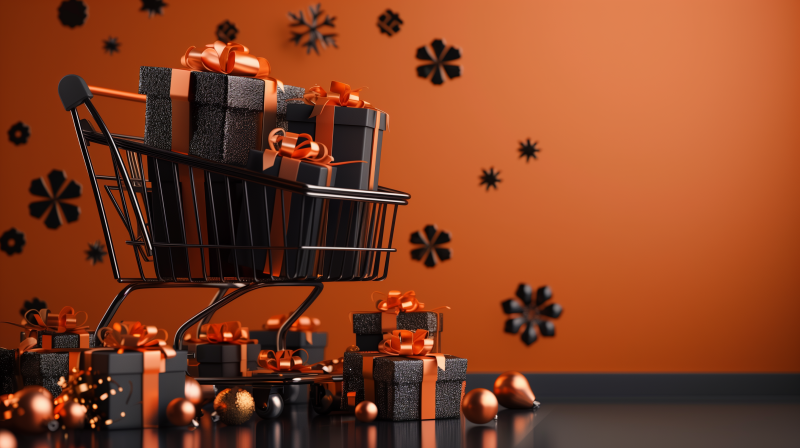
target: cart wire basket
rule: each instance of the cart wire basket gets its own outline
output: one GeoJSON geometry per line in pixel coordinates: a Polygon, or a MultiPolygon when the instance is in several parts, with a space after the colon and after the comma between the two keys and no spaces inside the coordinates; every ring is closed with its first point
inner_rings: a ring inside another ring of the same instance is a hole
{"type": "MultiPolygon", "coordinates": [[[[286,332],[321,293],[325,281],[382,281],[387,277],[398,207],[407,204],[409,194],[382,187],[375,192],[303,184],[265,175],[260,173],[146,145],[143,138],[110,133],[92,101],[93,93],[138,100],[137,94],[115,95],[109,89],[91,88],[78,75],[66,75],[59,83],[59,95],[66,111],[71,114],[98,210],[114,278],[125,286],[112,301],[97,328],[108,326],[120,305],[131,292],[142,289],[187,287],[215,289],[210,304],[182,325],[175,334],[174,347],[182,350],[184,335],[193,325],[209,322],[215,311],[251,291],[270,286],[312,286],[312,292],[287,319],[278,332],[276,344],[279,350],[285,350],[286,332]],[[88,148],[93,142],[96,147],[110,149],[112,174],[98,174],[88,148]],[[99,130],[77,113],[80,105],[85,106],[99,130]]],[[[207,379],[209,384],[230,383],[232,379],[207,379]]]]}

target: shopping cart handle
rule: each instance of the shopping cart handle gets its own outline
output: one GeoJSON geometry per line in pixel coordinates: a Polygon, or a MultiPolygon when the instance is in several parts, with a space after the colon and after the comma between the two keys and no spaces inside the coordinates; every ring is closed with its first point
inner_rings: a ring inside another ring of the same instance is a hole
{"type": "Polygon", "coordinates": [[[78,75],[71,74],[63,77],[60,81],[58,87],[59,96],[66,111],[73,110],[82,104],[88,99],[93,98],[93,95],[85,81],[78,75]]]}

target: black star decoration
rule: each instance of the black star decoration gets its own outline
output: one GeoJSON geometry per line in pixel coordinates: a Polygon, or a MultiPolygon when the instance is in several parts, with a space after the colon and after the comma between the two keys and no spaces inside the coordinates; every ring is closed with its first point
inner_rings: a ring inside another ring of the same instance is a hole
{"type": "Polygon", "coordinates": [[[103,262],[103,257],[108,253],[104,250],[104,246],[99,240],[93,243],[89,243],[89,248],[91,249],[84,251],[87,255],[86,260],[91,260],[93,265],[99,262],[103,262]]]}
{"type": "Polygon", "coordinates": [[[459,59],[461,56],[461,49],[454,47],[448,47],[443,39],[434,39],[429,49],[427,46],[418,47],[416,58],[421,60],[430,61],[431,63],[421,65],[417,67],[418,76],[426,79],[433,73],[431,80],[433,84],[440,85],[444,83],[445,74],[450,79],[461,76],[461,66],[445,63],[459,59]]]}
{"type": "Polygon", "coordinates": [[[482,169],[483,174],[480,177],[481,181],[479,185],[486,185],[486,191],[489,191],[490,186],[497,189],[497,183],[503,181],[499,177],[500,171],[495,172],[492,166],[489,171],[482,169]]]}
{"type": "Polygon", "coordinates": [[[535,303],[533,299],[532,287],[527,284],[520,284],[516,293],[517,299],[511,298],[501,303],[504,313],[511,316],[505,323],[505,332],[515,334],[524,326],[525,328],[521,335],[521,339],[527,346],[532,344],[538,339],[537,330],[541,336],[550,337],[555,335],[555,327],[552,319],[558,319],[563,311],[562,307],[556,303],[545,305],[552,297],[552,291],[549,286],[543,286],[537,289],[535,303]]]}
{"type": "Polygon", "coordinates": [[[384,33],[391,37],[394,33],[395,34],[400,31],[400,25],[404,24],[400,18],[398,13],[393,12],[391,9],[387,9],[384,13],[379,16],[378,26],[381,33],[384,33]]]}
{"type": "Polygon", "coordinates": [[[15,228],[11,228],[0,236],[0,249],[5,252],[10,256],[17,253],[22,253],[23,248],[26,243],[25,235],[15,228]]]}
{"type": "Polygon", "coordinates": [[[9,140],[16,145],[26,144],[30,135],[30,128],[24,123],[20,121],[15,124],[8,130],[8,134],[9,140]]]}
{"type": "Polygon", "coordinates": [[[230,42],[235,41],[238,31],[235,25],[227,20],[226,21],[218,25],[217,32],[217,39],[221,41],[226,43],[230,42]]]}
{"type": "Polygon", "coordinates": [[[536,153],[542,151],[535,146],[539,143],[537,142],[531,143],[529,138],[526,143],[520,142],[521,147],[519,149],[520,154],[520,158],[526,157],[526,162],[529,162],[531,156],[534,160],[538,160],[536,153]]]}
{"type": "Polygon", "coordinates": [[[108,52],[111,56],[115,52],[119,52],[119,46],[122,44],[116,39],[118,38],[110,37],[108,39],[103,41],[104,47],[104,51],[108,52]]]}
{"type": "Polygon", "coordinates": [[[412,244],[423,245],[411,251],[412,259],[417,260],[424,260],[424,264],[429,267],[434,267],[440,261],[444,261],[449,260],[452,256],[451,249],[440,247],[442,245],[451,242],[451,236],[450,232],[444,231],[439,232],[436,225],[429,225],[424,228],[424,233],[419,231],[412,233],[410,240],[412,244]]]}
{"type": "Polygon", "coordinates": [[[66,0],[61,3],[58,9],[59,15],[59,19],[63,25],[72,28],[83,25],[87,17],[87,8],[83,1],[77,0],[66,0]]]}
{"type": "Polygon", "coordinates": [[[331,17],[326,14],[323,20],[319,20],[324,11],[321,10],[321,3],[315,6],[309,6],[309,19],[307,19],[302,10],[298,14],[288,13],[289,18],[293,21],[290,25],[292,27],[299,27],[306,28],[301,32],[292,31],[293,37],[289,40],[299,46],[304,36],[308,36],[306,41],[302,45],[307,48],[307,55],[312,49],[319,55],[318,43],[323,50],[328,45],[338,48],[335,41],[336,33],[325,33],[320,30],[326,27],[333,28],[335,27],[334,21],[336,17],[331,17]]]}
{"type": "Polygon", "coordinates": [[[148,18],[152,18],[153,14],[162,15],[162,8],[168,6],[168,5],[161,0],[142,0],[142,6],[140,11],[148,11],[148,18]]]}
{"type": "Polygon", "coordinates": [[[77,220],[80,214],[80,208],[63,200],[78,198],[81,194],[82,187],[76,181],[72,180],[62,189],[66,181],[66,174],[60,170],[53,170],[48,174],[48,178],[50,185],[50,189],[43,178],[34,179],[31,183],[30,189],[30,193],[36,196],[47,198],[46,200],[32,202],[29,206],[30,214],[34,217],[39,218],[49,211],[45,224],[48,228],[56,229],[63,223],[62,216],[69,222],[73,222],[77,220]]]}
{"type": "Polygon", "coordinates": [[[20,314],[24,317],[26,313],[30,310],[35,310],[37,311],[48,308],[46,302],[41,300],[37,298],[34,298],[30,301],[24,301],[23,308],[20,309],[20,314]]]}

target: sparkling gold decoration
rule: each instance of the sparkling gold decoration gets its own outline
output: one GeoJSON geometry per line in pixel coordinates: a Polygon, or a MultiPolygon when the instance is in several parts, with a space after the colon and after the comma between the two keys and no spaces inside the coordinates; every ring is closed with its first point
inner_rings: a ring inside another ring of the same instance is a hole
{"type": "Polygon", "coordinates": [[[493,420],[497,413],[498,409],[498,400],[492,392],[486,389],[478,388],[467,393],[462,400],[461,409],[467,419],[471,422],[479,424],[483,424],[493,420]]]}
{"type": "Polygon", "coordinates": [[[494,384],[494,392],[499,403],[503,406],[510,409],[530,409],[534,407],[535,396],[525,376],[518,372],[514,371],[507,371],[499,376],[494,384]]]}
{"type": "Polygon", "coordinates": [[[251,394],[244,389],[237,387],[225,389],[218,394],[214,400],[214,410],[220,418],[220,421],[229,425],[239,425],[248,421],[252,416],[255,410],[255,403],[251,394]]]}

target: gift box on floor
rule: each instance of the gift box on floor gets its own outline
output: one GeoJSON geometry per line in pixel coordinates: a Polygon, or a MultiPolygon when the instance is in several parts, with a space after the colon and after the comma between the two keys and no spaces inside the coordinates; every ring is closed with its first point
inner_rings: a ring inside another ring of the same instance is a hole
{"type": "Polygon", "coordinates": [[[428,337],[434,340],[433,352],[442,352],[443,313],[435,311],[441,309],[450,309],[445,306],[434,308],[430,311],[424,311],[424,305],[418,301],[414,290],[403,293],[399,291],[389,291],[386,300],[376,301],[376,311],[358,311],[352,313],[353,331],[356,335],[356,345],[363,351],[376,351],[383,340],[385,333],[394,330],[408,330],[412,331],[420,329],[428,331],[428,337]]]}
{"type": "Polygon", "coordinates": [[[248,370],[258,369],[258,356],[261,349],[257,339],[251,339],[249,329],[242,326],[238,320],[221,323],[205,324],[201,326],[199,338],[187,338],[188,351],[193,354],[194,360],[188,367],[189,375],[197,377],[235,377],[245,375],[248,370]]]}
{"type": "Polygon", "coordinates": [[[70,353],[66,352],[58,353],[27,352],[20,354],[20,372],[22,376],[23,386],[37,385],[43,387],[49,391],[54,398],[61,394],[62,388],[58,383],[61,378],[67,379],[69,376],[69,369],[70,353]]]}
{"type": "Polygon", "coordinates": [[[436,365],[437,360],[432,358],[425,359],[415,356],[391,356],[378,352],[346,352],[344,358],[342,410],[353,410],[358,403],[365,400],[372,401],[378,406],[378,419],[397,421],[427,419],[457,418],[460,414],[460,405],[466,381],[467,359],[443,354],[445,369],[436,365]],[[435,369],[435,379],[427,374],[425,362],[434,364],[428,369],[435,369]],[[371,370],[372,378],[368,377],[371,370]]]}

